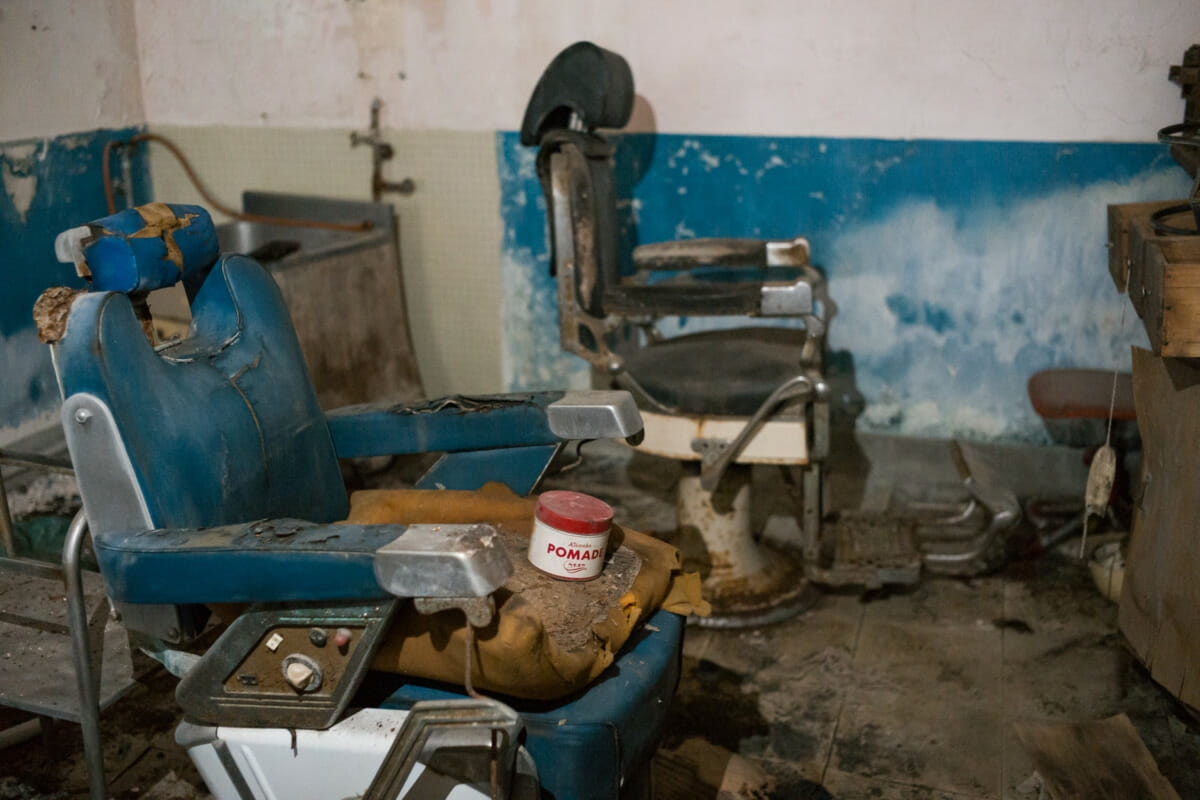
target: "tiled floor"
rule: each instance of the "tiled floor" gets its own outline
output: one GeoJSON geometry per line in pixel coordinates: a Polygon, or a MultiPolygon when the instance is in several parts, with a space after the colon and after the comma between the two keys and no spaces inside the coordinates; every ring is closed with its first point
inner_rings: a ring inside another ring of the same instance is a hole
{"type": "MultiPolygon", "coordinates": [[[[908,592],[826,593],[806,614],[787,622],[747,632],[689,628],[685,644],[684,671],[666,744],[670,748],[696,735],[756,762],[776,779],[775,798],[898,799],[930,798],[1026,800],[1017,788],[1035,769],[1015,733],[1014,725],[1097,720],[1120,713],[1128,714],[1163,772],[1183,798],[1200,798],[1200,729],[1125,651],[1116,625],[1117,607],[1098,594],[1084,565],[1066,555],[1054,554],[1011,564],[999,574],[968,580],[927,577],[908,592]]],[[[569,483],[594,490],[616,505],[618,520],[663,532],[672,524],[670,465],[648,459],[629,459],[601,446],[569,483]]],[[[934,464],[932,469],[908,470],[887,456],[893,470],[877,469],[865,480],[864,504],[883,493],[893,474],[913,488],[915,476],[935,474],[940,485],[954,472],[934,464]]],[[[1010,463],[1039,459],[1039,453],[1003,453],[1010,463]]],[[[934,447],[918,458],[937,460],[941,452],[934,447]]]]}
{"type": "MultiPolygon", "coordinates": [[[[1029,799],[1015,788],[1030,776],[1034,766],[1015,735],[1014,724],[1096,720],[1120,713],[1128,714],[1162,771],[1185,800],[1200,798],[1200,730],[1124,650],[1116,625],[1116,607],[1097,593],[1083,567],[1065,554],[1012,564],[999,574],[972,580],[927,578],[908,592],[824,593],[813,608],[791,621],[751,631],[688,629],[683,674],[664,745],[671,748],[697,736],[748,759],[775,779],[774,798],[834,798],[838,800],[1029,799]]],[[[175,680],[158,670],[102,718],[115,797],[140,797],[170,769],[194,785],[200,779],[170,736],[178,714],[172,695],[175,680]]],[[[673,526],[672,486],[678,470],[671,464],[592,444],[584,466],[554,481],[596,493],[617,506],[617,522],[663,533],[673,526]]],[[[30,769],[10,780],[0,768],[0,798],[79,797],[84,778],[77,727],[62,724],[47,737],[48,748],[34,741],[0,755],[6,767],[21,758],[30,769]]],[[[865,505],[888,493],[891,479],[935,475],[939,485],[955,476],[945,464],[920,470],[894,466],[891,471],[876,469],[856,482],[865,505]]],[[[764,509],[771,506],[770,487],[759,499],[764,509]]],[[[893,457],[879,458],[880,445],[869,455],[878,464],[893,457]]],[[[936,459],[942,452],[934,446],[926,455],[936,459]]]]}
{"type": "Polygon", "coordinates": [[[1023,798],[1015,789],[1034,769],[1015,735],[1013,724],[1095,720],[1123,712],[1130,716],[1163,771],[1183,797],[1200,797],[1200,736],[1184,722],[1171,701],[1123,651],[1115,626],[1115,607],[1096,593],[1087,576],[1064,559],[1055,557],[1029,569],[971,581],[929,579],[911,592],[867,601],[852,595],[827,595],[803,617],[765,629],[743,632],[690,629],[685,646],[685,675],[677,702],[683,710],[669,736],[677,741],[724,726],[722,709],[729,700],[713,686],[737,686],[732,698],[748,721],[725,732],[721,745],[759,761],[785,788],[817,783],[839,800],[858,798],[1023,798]],[[997,626],[1004,619],[1023,621],[1032,632],[997,626]]]}

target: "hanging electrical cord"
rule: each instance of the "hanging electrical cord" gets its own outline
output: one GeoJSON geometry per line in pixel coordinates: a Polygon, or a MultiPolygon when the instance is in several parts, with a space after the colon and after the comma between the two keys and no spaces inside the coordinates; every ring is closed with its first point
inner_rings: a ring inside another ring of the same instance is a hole
{"type": "Polygon", "coordinates": [[[105,195],[109,214],[116,213],[110,165],[110,155],[117,146],[129,146],[142,142],[155,142],[162,145],[177,159],[191,183],[207,204],[210,209],[240,221],[253,222],[286,226],[327,229],[356,232],[370,230],[375,224],[369,220],[358,223],[338,223],[251,214],[236,211],[220,203],[209,193],[185,156],[176,144],[167,138],[154,133],[140,133],[123,142],[112,140],[105,143],[102,158],[102,173],[105,195]]]}
{"type": "MultiPolygon", "coordinates": [[[[1089,471],[1085,492],[1085,507],[1079,553],[1079,558],[1085,558],[1088,533],[1088,520],[1091,515],[1101,516],[1110,513],[1109,504],[1115,479],[1117,458],[1115,449],[1111,445],[1111,437],[1115,412],[1115,403],[1120,366],[1119,360],[1114,368],[1113,380],[1105,444],[1095,452],[1089,471]]],[[[1125,321],[1125,311],[1127,304],[1122,304],[1122,309],[1119,335],[1123,336],[1125,321]]]]}

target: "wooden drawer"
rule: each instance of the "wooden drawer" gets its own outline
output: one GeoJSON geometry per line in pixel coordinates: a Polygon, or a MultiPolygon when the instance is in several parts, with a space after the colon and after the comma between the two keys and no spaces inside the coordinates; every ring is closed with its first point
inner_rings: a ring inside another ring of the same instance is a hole
{"type": "MultiPolygon", "coordinates": [[[[1200,357],[1200,237],[1158,237],[1150,226],[1149,215],[1159,204],[1131,204],[1141,210],[1141,215],[1118,213],[1115,218],[1124,231],[1124,243],[1118,246],[1114,240],[1113,252],[1120,249],[1126,261],[1126,287],[1131,303],[1143,322],[1154,353],[1161,356],[1174,357],[1200,357]]],[[[1131,206],[1110,206],[1110,225],[1114,219],[1113,209],[1127,209],[1131,206]]],[[[1110,257],[1110,270],[1114,267],[1110,257]]]]}
{"type": "Polygon", "coordinates": [[[1109,272],[1119,292],[1125,292],[1128,284],[1128,274],[1131,264],[1131,251],[1129,239],[1131,224],[1135,219],[1147,220],[1152,213],[1163,207],[1183,202],[1183,200],[1108,205],[1108,248],[1109,272]]]}

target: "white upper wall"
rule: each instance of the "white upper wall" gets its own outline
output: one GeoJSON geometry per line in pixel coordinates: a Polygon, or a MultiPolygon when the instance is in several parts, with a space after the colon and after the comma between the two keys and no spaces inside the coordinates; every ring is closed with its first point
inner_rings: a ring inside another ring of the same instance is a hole
{"type": "Polygon", "coordinates": [[[639,112],[634,126],[668,132],[1040,140],[1150,140],[1157,128],[1182,118],[1177,89],[1166,81],[1167,70],[1200,35],[1200,10],[1194,0],[908,0],[753,0],[733,3],[726,0],[297,0],[135,0],[145,108],[151,124],[256,124],[327,127],[364,126],[371,97],[383,97],[385,126],[396,128],[484,130],[516,128],[534,82],[553,55],[572,41],[587,38],[626,56],[651,113],[639,112]]]}
{"type": "Polygon", "coordinates": [[[40,2],[36,0],[4,0],[0,5],[0,142],[47,137],[105,127],[122,127],[144,122],[133,4],[132,0],[104,0],[100,2],[40,2]]]}

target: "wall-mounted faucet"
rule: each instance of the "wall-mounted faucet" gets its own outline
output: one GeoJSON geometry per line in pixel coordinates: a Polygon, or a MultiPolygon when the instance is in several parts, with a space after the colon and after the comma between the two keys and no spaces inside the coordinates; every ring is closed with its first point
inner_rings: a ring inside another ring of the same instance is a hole
{"type": "Polygon", "coordinates": [[[380,98],[375,98],[370,105],[370,126],[367,134],[352,132],[350,136],[351,147],[356,147],[361,144],[370,146],[372,150],[372,197],[375,202],[379,202],[384,192],[395,192],[405,195],[412,194],[416,186],[410,177],[398,182],[385,181],[382,175],[382,164],[394,157],[394,149],[390,144],[382,139],[379,121],[379,113],[382,104],[380,98]]]}

